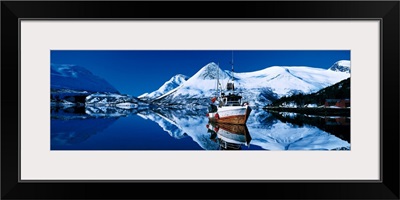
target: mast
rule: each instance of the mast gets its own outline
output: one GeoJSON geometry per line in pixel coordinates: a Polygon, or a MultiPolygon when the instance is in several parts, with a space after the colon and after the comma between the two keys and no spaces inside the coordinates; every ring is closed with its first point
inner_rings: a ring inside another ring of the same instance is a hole
{"type": "Polygon", "coordinates": [[[219,63],[218,61],[217,68],[217,81],[216,85],[217,83],[216,88],[216,94],[217,92],[216,96],[219,97],[219,92],[218,88],[219,84],[219,63]]]}
{"type": "Polygon", "coordinates": [[[232,53],[232,60],[230,62],[232,68],[231,71],[231,77],[232,79],[230,83],[229,79],[227,85],[227,90],[231,90],[234,91],[234,76],[233,72],[234,74],[234,70],[233,55],[233,50],[232,53]]]}
{"type": "Polygon", "coordinates": [[[233,87],[232,89],[234,92],[234,76],[233,75],[234,69],[233,54],[233,50],[232,52],[232,59],[231,64],[232,68],[231,72],[232,82],[233,87]]]}

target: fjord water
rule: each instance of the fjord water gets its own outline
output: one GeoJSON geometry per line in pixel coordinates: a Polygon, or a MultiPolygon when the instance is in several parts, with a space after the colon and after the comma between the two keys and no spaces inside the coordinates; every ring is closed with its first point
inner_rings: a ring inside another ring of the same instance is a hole
{"type": "Polygon", "coordinates": [[[209,124],[206,116],[207,108],[155,109],[134,109],[130,110],[114,108],[69,107],[64,109],[58,108],[52,108],[51,115],[51,150],[201,150],[270,150],[276,151],[295,150],[350,150],[350,118],[338,116],[333,117],[321,116],[309,116],[292,113],[271,113],[261,109],[253,109],[246,126],[241,126],[209,124]]]}

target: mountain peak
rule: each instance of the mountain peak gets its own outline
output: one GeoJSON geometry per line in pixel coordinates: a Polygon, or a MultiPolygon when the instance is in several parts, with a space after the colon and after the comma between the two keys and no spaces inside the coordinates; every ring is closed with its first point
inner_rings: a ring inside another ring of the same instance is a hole
{"type": "Polygon", "coordinates": [[[90,71],[80,66],[71,64],[51,64],[51,72],[52,74],[65,77],[78,78],[78,75],[82,75],[84,74],[89,75],[93,75],[90,71]]]}
{"type": "Polygon", "coordinates": [[[161,96],[167,93],[181,85],[188,80],[188,77],[184,75],[180,74],[177,74],[164,83],[159,89],[150,93],[145,93],[139,96],[139,98],[144,99],[156,98],[161,96]]]}
{"type": "Polygon", "coordinates": [[[212,62],[211,62],[207,64],[198,71],[206,70],[217,71],[215,70],[219,69],[219,67],[216,63],[212,62]]]}
{"type": "Polygon", "coordinates": [[[327,70],[329,70],[337,72],[345,72],[350,73],[351,67],[351,62],[348,60],[340,60],[336,62],[327,70]]]}
{"type": "Polygon", "coordinates": [[[160,87],[160,89],[165,90],[166,88],[170,88],[171,86],[169,85],[173,85],[173,88],[178,86],[180,85],[188,79],[188,77],[184,75],[180,74],[178,74],[174,76],[173,77],[163,84],[164,85],[160,87]]]}
{"type": "Polygon", "coordinates": [[[223,79],[227,77],[228,76],[216,63],[212,62],[210,62],[199,70],[192,78],[194,77],[198,79],[205,80],[215,80],[218,78],[223,79]]]}
{"type": "Polygon", "coordinates": [[[168,81],[182,82],[182,80],[187,80],[188,78],[188,77],[182,74],[178,74],[174,76],[168,81]]]}
{"type": "Polygon", "coordinates": [[[85,68],[81,66],[69,64],[55,64],[51,63],[51,89],[71,89],[80,91],[99,92],[103,92],[120,93],[113,86],[104,79],[100,77],[95,75],[91,72],[85,68]]]}

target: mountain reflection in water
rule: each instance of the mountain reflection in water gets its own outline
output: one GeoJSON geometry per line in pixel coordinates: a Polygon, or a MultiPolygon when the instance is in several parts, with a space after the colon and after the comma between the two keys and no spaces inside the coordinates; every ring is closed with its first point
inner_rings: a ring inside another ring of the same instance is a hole
{"type": "MultiPolygon", "coordinates": [[[[191,109],[169,109],[165,108],[149,109],[136,109],[100,108],[88,107],[65,110],[61,109],[52,109],[51,116],[51,150],[58,150],[350,150],[350,125],[339,126],[343,130],[338,129],[332,130],[329,119],[323,127],[322,121],[313,124],[308,117],[305,121],[298,117],[293,118],[277,113],[270,113],[260,109],[254,109],[248,120],[247,125],[210,124],[206,116],[207,108],[191,109]]],[[[344,123],[349,121],[345,118],[344,123]]]]}
{"type": "Polygon", "coordinates": [[[350,143],[350,117],[344,116],[325,116],[307,115],[295,113],[281,112],[283,113],[271,112],[273,116],[283,122],[288,123],[294,124],[300,127],[309,125],[317,127],[322,130],[334,135],[350,143]]]}

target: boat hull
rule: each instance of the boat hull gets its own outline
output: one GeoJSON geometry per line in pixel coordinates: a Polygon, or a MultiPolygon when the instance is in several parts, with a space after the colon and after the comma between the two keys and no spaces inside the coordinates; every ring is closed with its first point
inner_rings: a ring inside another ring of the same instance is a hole
{"type": "Polygon", "coordinates": [[[252,139],[249,133],[248,129],[246,125],[231,124],[221,123],[208,123],[206,127],[208,128],[208,132],[209,132],[216,135],[211,137],[216,138],[218,138],[221,149],[222,150],[236,150],[241,149],[241,145],[249,146],[251,139],[252,139]]]}
{"type": "Polygon", "coordinates": [[[243,105],[245,106],[232,106],[220,107],[217,112],[212,112],[208,113],[208,117],[210,122],[220,123],[233,124],[246,124],[249,116],[251,112],[251,108],[247,105],[243,105]]]}
{"type": "Polygon", "coordinates": [[[242,144],[248,145],[250,143],[251,137],[249,133],[248,129],[246,125],[228,124],[221,123],[216,125],[219,129],[218,130],[218,136],[222,139],[228,142],[242,144]]]}

